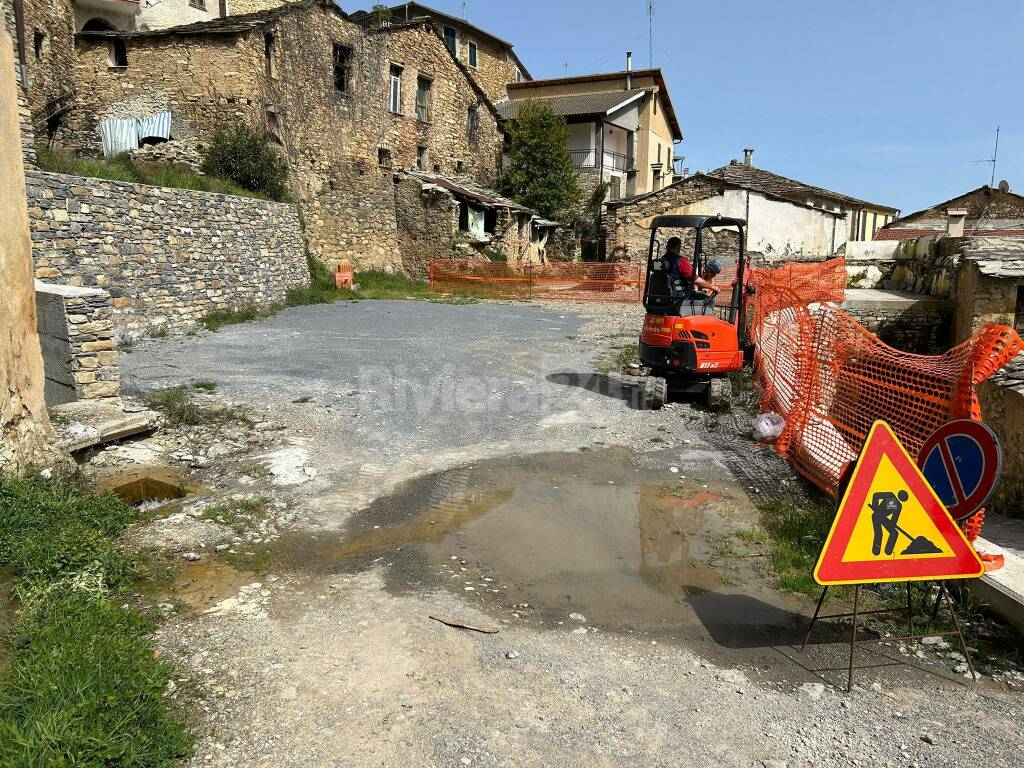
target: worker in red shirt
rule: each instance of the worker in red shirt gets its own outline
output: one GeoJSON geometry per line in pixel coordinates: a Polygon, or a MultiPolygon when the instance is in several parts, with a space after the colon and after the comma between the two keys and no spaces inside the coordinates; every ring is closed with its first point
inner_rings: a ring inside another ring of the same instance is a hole
{"type": "MultiPolygon", "coordinates": [[[[681,247],[682,243],[680,237],[672,237],[667,241],[665,259],[668,263],[668,272],[670,276],[682,282],[686,288],[692,291],[695,287],[707,290],[715,290],[713,283],[699,275],[695,275],[692,263],[687,257],[681,254],[681,247]]],[[[713,274],[708,274],[712,279],[720,270],[717,260],[712,262],[717,268],[713,274]]]]}

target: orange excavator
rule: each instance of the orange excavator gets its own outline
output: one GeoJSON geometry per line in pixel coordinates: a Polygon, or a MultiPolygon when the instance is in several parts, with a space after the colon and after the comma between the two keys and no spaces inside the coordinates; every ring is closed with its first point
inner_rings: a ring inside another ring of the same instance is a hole
{"type": "Polygon", "coordinates": [[[753,346],[746,342],[746,307],[754,288],[747,285],[747,260],[745,248],[745,220],[715,216],[667,215],[655,217],[652,222],[643,301],[646,312],[639,346],[640,362],[652,371],[645,383],[645,400],[648,407],[658,409],[676,395],[699,395],[710,409],[728,406],[733,390],[728,374],[740,370],[753,359],[753,346]],[[719,303],[719,290],[698,291],[692,280],[685,280],[661,251],[658,230],[675,230],[684,243],[682,256],[690,260],[693,275],[701,275],[713,257],[706,245],[727,240],[725,232],[735,230],[738,235],[738,249],[732,270],[731,257],[721,253],[713,254],[715,260],[726,264],[718,278],[722,287],[731,278],[727,303],[719,303]]]}

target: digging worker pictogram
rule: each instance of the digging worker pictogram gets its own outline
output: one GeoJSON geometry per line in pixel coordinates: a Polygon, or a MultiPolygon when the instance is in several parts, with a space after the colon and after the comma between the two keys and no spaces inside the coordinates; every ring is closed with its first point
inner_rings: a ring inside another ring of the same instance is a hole
{"type": "Polygon", "coordinates": [[[901,490],[897,493],[886,491],[874,493],[868,506],[872,511],[872,525],[873,529],[872,554],[877,557],[882,553],[882,538],[886,538],[884,550],[886,556],[892,556],[900,533],[912,541],[900,555],[941,553],[941,551],[936,545],[924,536],[912,536],[899,526],[899,519],[903,509],[903,505],[909,498],[909,493],[905,490],[901,490]]]}

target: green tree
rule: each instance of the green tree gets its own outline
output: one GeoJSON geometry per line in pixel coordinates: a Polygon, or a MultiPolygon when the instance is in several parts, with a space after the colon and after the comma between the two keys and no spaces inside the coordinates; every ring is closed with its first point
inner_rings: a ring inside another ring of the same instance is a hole
{"type": "Polygon", "coordinates": [[[284,201],[288,196],[288,164],[270,144],[266,135],[259,135],[242,122],[229,131],[218,130],[215,134],[203,166],[204,173],[229,180],[246,189],[273,200],[284,201]]]}
{"type": "Polygon", "coordinates": [[[577,218],[582,192],[572,159],[566,147],[569,134],[564,118],[556,114],[546,105],[534,102],[523,104],[516,119],[509,124],[507,147],[508,165],[499,178],[499,189],[509,197],[549,218],[569,222],[577,218]]]}

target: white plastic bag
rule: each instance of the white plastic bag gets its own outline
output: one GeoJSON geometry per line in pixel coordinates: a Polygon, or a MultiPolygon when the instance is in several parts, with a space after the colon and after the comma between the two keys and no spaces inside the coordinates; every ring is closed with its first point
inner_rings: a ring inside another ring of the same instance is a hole
{"type": "Polygon", "coordinates": [[[782,416],[774,412],[761,413],[754,419],[752,427],[753,435],[754,440],[758,442],[765,440],[774,440],[780,436],[785,426],[785,422],[782,416]]]}

